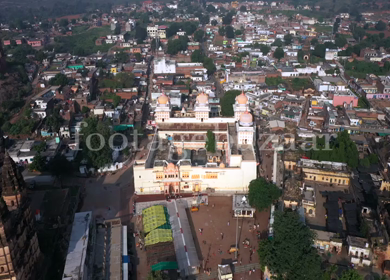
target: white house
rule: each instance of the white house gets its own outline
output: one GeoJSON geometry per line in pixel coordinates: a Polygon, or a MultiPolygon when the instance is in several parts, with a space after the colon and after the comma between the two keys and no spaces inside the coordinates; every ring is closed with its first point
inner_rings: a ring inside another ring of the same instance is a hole
{"type": "Polygon", "coordinates": [[[358,237],[350,236],[347,237],[348,249],[348,254],[351,258],[351,263],[352,263],[359,266],[367,266],[371,265],[371,250],[370,245],[367,239],[358,237]]]}

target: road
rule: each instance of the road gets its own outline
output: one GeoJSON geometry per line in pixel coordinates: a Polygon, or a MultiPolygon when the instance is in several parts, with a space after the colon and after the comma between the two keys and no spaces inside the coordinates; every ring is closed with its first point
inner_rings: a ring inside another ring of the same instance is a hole
{"type": "Polygon", "coordinates": [[[128,167],[130,168],[123,169],[117,172],[113,175],[100,176],[96,178],[73,178],[69,180],[73,180],[79,184],[84,182],[85,194],[82,206],[81,211],[93,211],[94,218],[107,220],[117,217],[122,218],[122,223],[128,224],[130,220],[132,211],[132,205],[129,203],[134,192],[133,177],[133,167],[128,167]]]}

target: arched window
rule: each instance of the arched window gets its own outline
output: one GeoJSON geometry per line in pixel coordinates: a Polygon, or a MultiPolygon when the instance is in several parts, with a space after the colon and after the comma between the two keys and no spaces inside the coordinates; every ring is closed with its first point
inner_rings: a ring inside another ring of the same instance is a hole
{"type": "Polygon", "coordinates": [[[4,273],[5,270],[4,267],[0,267],[0,273],[4,273]]]}
{"type": "Polygon", "coordinates": [[[14,206],[15,204],[13,200],[11,202],[11,206],[14,206]]]}

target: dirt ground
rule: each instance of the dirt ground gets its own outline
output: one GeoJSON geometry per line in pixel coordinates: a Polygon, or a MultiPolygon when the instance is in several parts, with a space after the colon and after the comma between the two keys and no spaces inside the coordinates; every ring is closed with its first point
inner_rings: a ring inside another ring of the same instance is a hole
{"type": "Polygon", "coordinates": [[[200,247],[201,255],[200,259],[204,264],[204,268],[209,268],[216,273],[218,264],[227,263],[231,262],[235,259],[234,253],[230,254],[226,251],[232,246],[235,246],[236,234],[236,229],[238,229],[237,235],[239,252],[236,267],[236,271],[248,271],[252,268],[257,268],[256,271],[249,276],[249,272],[236,274],[237,279],[257,279],[261,279],[257,253],[258,246],[257,231],[262,232],[262,237],[266,237],[267,233],[269,217],[269,211],[259,213],[255,213],[255,219],[251,218],[234,219],[232,211],[232,197],[209,197],[209,206],[205,206],[201,207],[199,212],[195,212],[191,214],[191,218],[196,235],[195,243],[200,247]],[[242,243],[245,239],[249,239],[251,247],[254,253],[250,254],[250,248],[244,248],[242,243]],[[259,229],[250,231],[250,226],[259,224],[259,229]],[[201,235],[199,231],[200,227],[203,230],[201,235]],[[213,203],[216,206],[212,207],[213,203]]]}
{"type": "MultiPolygon", "coordinates": [[[[236,234],[236,228],[238,228],[238,245],[239,251],[237,261],[234,268],[235,274],[235,279],[243,280],[262,279],[257,253],[258,245],[257,230],[261,231],[261,238],[267,237],[268,224],[269,218],[269,211],[265,211],[260,213],[255,212],[255,218],[247,218],[235,220],[232,216],[232,196],[211,196],[209,199],[209,206],[201,206],[199,212],[194,212],[188,217],[197,249],[201,265],[212,270],[210,276],[204,273],[202,268],[201,273],[194,279],[218,279],[217,272],[217,268],[218,264],[232,263],[235,259],[234,253],[230,254],[226,251],[232,246],[235,246],[236,234]],[[250,245],[253,249],[252,257],[250,253],[250,248],[244,248],[242,243],[247,237],[250,241],[250,245]],[[249,228],[255,224],[259,224],[259,229],[250,233],[249,228]],[[255,272],[249,275],[249,270],[255,269],[255,272]],[[198,231],[201,227],[202,234],[198,231]]],[[[137,248],[136,257],[137,258],[136,279],[141,280],[147,279],[149,268],[146,261],[146,253],[137,248]]],[[[134,218],[132,222],[136,222],[134,218]]]]}

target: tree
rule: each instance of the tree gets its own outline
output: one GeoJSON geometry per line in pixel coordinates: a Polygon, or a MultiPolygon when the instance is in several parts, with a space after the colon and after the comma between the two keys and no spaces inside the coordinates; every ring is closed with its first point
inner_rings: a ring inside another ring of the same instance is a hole
{"type": "Polygon", "coordinates": [[[214,27],[215,26],[218,24],[218,21],[216,20],[212,20],[211,23],[214,27]]]}
{"type": "Polygon", "coordinates": [[[220,26],[218,32],[220,36],[225,36],[226,35],[226,31],[224,26],[221,27],[220,26]]]}
{"type": "Polygon", "coordinates": [[[209,15],[205,14],[201,14],[199,18],[199,21],[200,23],[205,25],[210,23],[210,19],[209,15]]]}
{"type": "Polygon", "coordinates": [[[214,133],[210,130],[208,130],[207,133],[206,145],[205,146],[206,150],[211,153],[215,153],[216,151],[216,142],[214,133]]]}
{"type": "Polygon", "coordinates": [[[62,27],[66,27],[70,24],[69,23],[68,19],[62,19],[59,21],[59,25],[62,27]]]}
{"type": "Polygon", "coordinates": [[[233,17],[233,14],[234,13],[230,12],[222,18],[222,23],[225,25],[230,25],[232,21],[233,17]]]}
{"type": "Polygon", "coordinates": [[[191,55],[191,62],[203,62],[204,60],[204,56],[201,50],[195,50],[191,55]]]}
{"type": "Polygon", "coordinates": [[[198,30],[194,33],[194,40],[198,42],[202,42],[203,40],[204,35],[204,31],[200,29],[198,30]]]}
{"type": "Polygon", "coordinates": [[[234,30],[232,26],[228,25],[228,27],[227,25],[225,29],[226,31],[226,37],[231,39],[235,37],[234,30]]]}
{"type": "Polygon", "coordinates": [[[90,109],[88,107],[84,106],[83,106],[81,110],[82,113],[85,114],[89,113],[90,111],[90,109]]]}
{"type": "Polygon", "coordinates": [[[140,62],[142,60],[142,56],[141,53],[135,53],[134,56],[136,58],[137,62],[140,62]]]}
{"type": "Polygon", "coordinates": [[[121,29],[120,25],[117,25],[114,30],[114,34],[117,35],[119,35],[121,33],[121,29]]]}
{"type": "Polygon", "coordinates": [[[113,98],[113,103],[114,107],[117,107],[119,104],[121,100],[121,97],[117,95],[116,94],[113,98]]]}
{"type": "Polygon", "coordinates": [[[350,270],[344,271],[342,274],[341,278],[338,279],[340,280],[363,280],[363,277],[359,274],[357,270],[351,269],[350,270]]]}
{"type": "Polygon", "coordinates": [[[361,166],[368,167],[370,166],[370,162],[368,158],[366,157],[362,159],[359,161],[359,162],[361,166]]]}
{"type": "Polygon", "coordinates": [[[294,211],[281,212],[276,210],[274,217],[274,234],[273,238],[267,239],[260,241],[258,250],[259,260],[262,267],[267,266],[271,273],[275,275],[276,279],[288,279],[297,280],[299,279],[312,280],[322,279],[321,259],[313,246],[315,234],[302,222],[298,213],[294,211]]]}
{"type": "Polygon", "coordinates": [[[268,45],[262,44],[260,45],[260,49],[263,54],[263,55],[267,55],[271,49],[268,45]]]}
{"type": "Polygon", "coordinates": [[[142,40],[142,41],[146,39],[147,35],[147,33],[146,28],[143,27],[138,25],[135,30],[135,38],[138,40],[142,40]]]}
{"type": "Polygon", "coordinates": [[[256,210],[260,212],[269,208],[274,201],[278,199],[281,195],[281,190],[274,184],[268,182],[263,178],[257,178],[259,179],[252,180],[249,185],[249,194],[248,192],[249,199],[249,203],[252,207],[256,208],[256,210]]]}
{"type": "Polygon", "coordinates": [[[115,56],[115,60],[118,62],[122,63],[126,63],[129,59],[129,54],[123,51],[120,51],[116,52],[115,56]]]}
{"type": "Polygon", "coordinates": [[[34,156],[33,161],[29,166],[29,170],[32,171],[36,171],[43,172],[46,168],[46,159],[43,157],[42,157],[40,152],[36,152],[38,153],[34,156]]]}
{"type": "Polygon", "coordinates": [[[380,34],[379,32],[379,38],[382,39],[386,36],[385,35],[382,31],[380,34]]]}
{"type": "Polygon", "coordinates": [[[279,39],[277,39],[270,45],[273,46],[282,47],[283,45],[283,41],[282,43],[281,39],[277,38],[279,39]]]}
{"type": "Polygon", "coordinates": [[[308,151],[305,155],[312,159],[322,161],[330,161],[347,163],[349,167],[354,168],[358,167],[359,161],[359,154],[355,143],[351,140],[349,135],[347,131],[342,132],[338,133],[336,138],[331,139],[329,146],[330,150],[323,150],[325,147],[325,142],[324,138],[320,138],[316,140],[317,149],[308,151]]]}
{"type": "Polygon", "coordinates": [[[207,12],[211,13],[215,13],[217,11],[214,6],[214,5],[209,4],[206,9],[207,12]]]}
{"type": "Polygon", "coordinates": [[[335,45],[340,48],[344,47],[347,43],[347,41],[345,37],[339,36],[335,39],[335,45]]]}
{"type": "Polygon", "coordinates": [[[239,8],[240,12],[247,12],[247,10],[246,6],[245,7],[244,5],[240,6],[240,10],[239,8]]]}
{"type": "Polygon", "coordinates": [[[386,30],[387,26],[386,27],[386,23],[384,23],[381,19],[380,22],[379,20],[375,26],[375,29],[379,31],[383,31],[386,30]]]}
{"type": "Polygon", "coordinates": [[[292,41],[293,38],[291,34],[286,34],[284,37],[284,38],[285,45],[289,45],[293,42],[292,41]]]}
{"type": "Polygon", "coordinates": [[[112,151],[109,145],[109,139],[111,135],[111,130],[108,122],[100,120],[94,117],[89,118],[85,119],[85,124],[82,128],[80,134],[84,145],[83,152],[84,155],[88,160],[92,166],[99,168],[103,167],[108,164],[112,164],[112,151]]]}
{"type": "Polygon", "coordinates": [[[242,31],[238,29],[239,30],[235,30],[235,36],[239,36],[242,35],[242,31]]]}
{"type": "Polygon", "coordinates": [[[53,131],[58,132],[60,128],[64,121],[62,117],[60,116],[59,112],[60,108],[56,108],[53,113],[48,116],[46,120],[46,124],[51,127],[53,131]]]}
{"type": "Polygon", "coordinates": [[[325,56],[326,48],[324,44],[318,44],[317,46],[316,44],[314,51],[313,50],[312,55],[316,56],[320,58],[325,58],[325,56]]]}
{"type": "Polygon", "coordinates": [[[46,54],[41,50],[40,49],[37,53],[36,51],[35,58],[37,61],[41,62],[46,58],[46,54]]]}
{"type": "Polygon", "coordinates": [[[206,57],[204,57],[203,64],[203,68],[204,66],[207,70],[208,75],[212,75],[216,70],[216,67],[212,58],[206,57]]]}
{"type": "Polygon", "coordinates": [[[169,276],[161,271],[150,271],[150,273],[148,275],[147,280],[169,280],[169,276]]]}
{"type": "Polygon", "coordinates": [[[338,31],[339,27],[339,23],[335,22],[333,26],[333,34],[336,34],[338,31]]]}
{"type": "Polygon", "coordinates": [[[280,47],[278,47],[275,51],[273,55],[273,57],[279,60],[280,62],[280,59],[284,57],[284,53],[285,54],[283,49],[280,47]]]}
{"type": "Polygon", "coordinates": [[[311,45],[314,46],[318,44],[318,39],[314,38],[311,40],[311,45]]]}
{"type": "Polygon", "coordinates": [[[72,25],[76,24],[76,19],[72,19],[71,21],[72,25]]]}
{"type": "Polygon", "coordinates": [[[51,85],[60,86],[64,86],[68,84],[68,79],[65,74],[59,73],[55,75],[55,77],[49,80],[49,84],[51,85]]]}
{"type": "Polygon", "coordinates": [[[169,54],[174,55],[181,51],[183,51],[187,50],[188,43],[187,42],[187,37],[181,36],[179,39],[171,40],[168,41],[167,52],[169,54]]]}
{"type": "Polygon", "coordinates": [[[53,159],[49,161],[48,168],[50,173],[58,179],[60,180],[61,186],[62,184],[62,178],[65,176],[70,176],[73,172],[73,168],[72,163],[68,161],[64,155],[61,155],[57,154],[53,159]]]}
{"type": "Polygon", "coordinates": [[[235,99],[241,92],[238,90],[230,90],[225,93],[225,95],[221,98],[220,102],[221,108],[221,114],[226,117],[229,117],[234,116],[233,104],[235,103],[235,99]]]}

